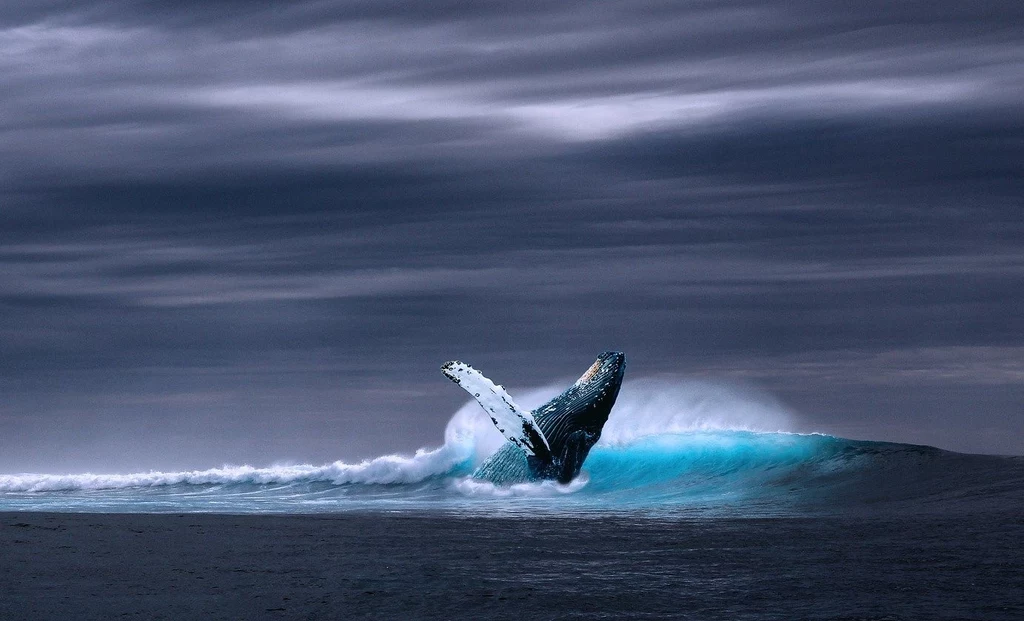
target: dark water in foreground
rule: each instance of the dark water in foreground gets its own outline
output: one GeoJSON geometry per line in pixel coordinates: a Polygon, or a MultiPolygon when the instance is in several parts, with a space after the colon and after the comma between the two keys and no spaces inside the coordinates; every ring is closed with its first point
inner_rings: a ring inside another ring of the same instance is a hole
{"type": "Polygon", "coordinates": [[[747,519],[669,519],[624,515],[605,517],[498,518],[350,513],[330,516],[141,515],[0,513],[0,618],[7,619],[264,619],[454,618],[501,619],[1024,619],[1024,518],[1015,510],[969,514],[747,519]]]}

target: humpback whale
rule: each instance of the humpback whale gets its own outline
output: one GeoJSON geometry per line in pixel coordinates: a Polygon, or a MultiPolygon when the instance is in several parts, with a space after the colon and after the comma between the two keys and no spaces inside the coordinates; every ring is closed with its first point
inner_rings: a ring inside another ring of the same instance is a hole
{"type": "Polygon", "coordinates": [[[471,366],[459,361],[446,362],[441,368],[445,375],[472,395],[486,411],[494,424],[507,441],[477,469],[473,476],[499,484],[508,484],[547,479],[567,483],[577,476],[590,450],[598,440],[618,395],[625,368],[625,355],[620,352],[609,351],[601,354],[589,369],[568,389],[532,412],[518,407],[502,386],[496,385],[471,366]]]}

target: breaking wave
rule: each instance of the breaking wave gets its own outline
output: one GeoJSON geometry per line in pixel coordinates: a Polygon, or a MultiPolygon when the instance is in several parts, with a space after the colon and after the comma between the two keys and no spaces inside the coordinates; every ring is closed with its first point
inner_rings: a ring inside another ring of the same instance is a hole
{"type": "MultiPolygon", "coordinates": [[[[755,392],[699,381],[640,380],[624,384],[617,404],[580,477],[566,486],[549,481],[505,487],[472,478],[473,470],[505,441],[475,403],[467,403],[449,419],[442,445],[407,456],[388,455],[354,464],[339,461],[325,465],[235,466],[180,472],[149,472],[129,474],[0,474],[0,509],[153,512],[175,511],[276,512],[311,512],[357,510],[433,510],[471,512],[545,511],[549,512],[680,511],[724,512],[755,515],[890,506],[909,503],[946,506],[1024,501],[1024,459],[965,455],[917,445],[851,440],[820,434],[792,433],[793,419],[781,405],[755,392]]],[[[523,393],[518,401],[532,409],[559,391],[556,386],[523,393]]]]}

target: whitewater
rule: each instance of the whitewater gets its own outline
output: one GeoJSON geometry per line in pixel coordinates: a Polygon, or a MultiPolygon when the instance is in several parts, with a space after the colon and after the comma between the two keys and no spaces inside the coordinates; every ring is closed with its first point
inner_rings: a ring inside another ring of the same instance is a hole
{"type": "MultiPolygon", "coordinates": [[[[846,439],[820,433],[797,432],[794,417],[781,405],[759,392],[704,381],[643,379],[624,383],[619,399],[580,476],[565,486],[551,481],[501,487],[471,476],[478,466],[505,441],[475,402],[467,403],[449,419],[441,446],[420,449],[412,455],[386,455],[358,463],[292,464],[257,467],[244,465],[178,472],[144,472],[125,474],[0,474],[0,510],[155,513],[184,512],[245,513],[324,513],[350,511],[424,512],[435,511],[474,514],[551,514],[596,515],[629,512],[680,515],[771,516],[908,509],[918,511],[989,508],[1024,502],[1024,458],[960,454],[920,445],[846,439]]],[[[522,393],[520,403],[532,409],[558,392],[556,385],[522,393]]]]}

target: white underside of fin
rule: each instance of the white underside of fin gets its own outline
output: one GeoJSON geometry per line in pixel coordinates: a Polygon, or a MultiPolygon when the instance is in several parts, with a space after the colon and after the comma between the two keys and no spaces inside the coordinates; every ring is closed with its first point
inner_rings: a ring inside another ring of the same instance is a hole
{"type": "Polygon", "coordinates": [[[528,456],[533,455],[550,456],[550,448],[546,439],[536,423],[531,413],[518,407],[502,386],[496,385],[478,371],[467,364],[457,361],[451,361],[442,366],[442,371],[449,379],[458,384],[475,398],[488,414],[492,421],[505,438],[518,447],[528,456]]]}

